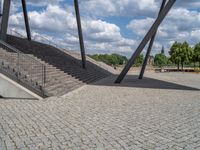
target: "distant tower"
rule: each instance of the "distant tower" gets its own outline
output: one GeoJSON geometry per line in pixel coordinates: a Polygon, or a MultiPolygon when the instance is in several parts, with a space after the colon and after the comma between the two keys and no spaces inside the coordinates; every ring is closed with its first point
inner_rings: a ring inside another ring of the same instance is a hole
{"type": "Polygon", "coordinates": [[[162,47],[161,54],[165,54],[165,50],[163,45],[162,47]]]}

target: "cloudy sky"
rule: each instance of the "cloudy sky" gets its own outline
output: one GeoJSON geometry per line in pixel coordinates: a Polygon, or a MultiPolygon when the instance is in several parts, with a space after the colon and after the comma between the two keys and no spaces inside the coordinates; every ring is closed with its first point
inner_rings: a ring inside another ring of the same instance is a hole
{"type": "MultiPolygon", "coordinates": [[[[133,53],[152,24],[157,16],[162,0],[79,0],[81,13],[83,30],[85,41],[86,53],[117,53],[129,56],[133,53]]],[[[38,34],[56,43],[60,43],[67,48],[73,50],[79,50],[76,20],[74,13],[73,0],[27,0],[31,28],[33,36],[39,39],[38,34]]],[[[166,52],[174,41],[187,41],[192,45],[200,41],[200,1],[196,0],[177,0],[175,5],[160,27],[158,33],[155,44],[154,45],[152,54],[158,53],[164,44],[166,52]]],[[[21,11],[20,0],[13,0],[9,23],[10,30],[15,30],[23,34],[25,34],[23,17],[21,11]]]]}

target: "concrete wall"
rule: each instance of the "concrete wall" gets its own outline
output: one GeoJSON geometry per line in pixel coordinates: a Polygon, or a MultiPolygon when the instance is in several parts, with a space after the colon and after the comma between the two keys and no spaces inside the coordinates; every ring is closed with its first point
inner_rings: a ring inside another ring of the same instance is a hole
{"type": "Polygon", "coordinates": [[[10,98],[21,99],[19,98],[24,99],[42,99],[42,98],[30,91],[20,85],[12,80],[8,78],[4,75],[0,73],[0,96],[3,96],[5,98],[10,98]]]}

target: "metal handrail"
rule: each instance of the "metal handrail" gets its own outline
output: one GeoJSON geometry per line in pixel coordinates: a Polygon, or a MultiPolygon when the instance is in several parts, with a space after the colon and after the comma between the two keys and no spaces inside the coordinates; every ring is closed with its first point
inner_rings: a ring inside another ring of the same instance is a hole
{"type": "Polygon", "coordinates": [[[28,58],[38,62],[39,64],[43,65],[45,64],[39,61],[35,58],[30,56],[30,55],[25,54],[14,47],[1,40],[0,39],[0,44],[2,44],[7,47],[13,51],[17,53],[23,54],[24,55],[28,58]]]}
{"type": "Polygon", "coordinates": [[[43,91],[45,87],[46,77],[46,68],[45,64],[41,62],[35,58],[23,53],[17,49],[13,47],[1,40],[0,41],[0,46],[1,50],[0,51],[1,69],[16,77],[19,81],[24,82],[29,84],[29,86],[33,87],[33,88],[38,90],[43,91]]]}
{"type": "MultiPolygon", "coordinates": [[[[36,37],[38,37],[44,40],[45,44],[46,42],[45,41],[49,42],[47,44],[51,45],[59,49],[60,50],[65,51],[65,49],[63,47],[59,46],[60,45],[53,42],[49,39],[48,38],[41,35],[36,35],[36,36],[35,35],[33,39],[36,41],[37,41],[37,38],[36,37]]],[[[40,42],[40,41],[39,40],[39,42],[40,42]]]]}
{"type": "Polygon", "coordinates": [[[22,38],[26,38],[24,35],[12,29],[9,29],[11,35],[15,35],[12,33],[14,33],[20,37],[22,38]]]}
{"type": "Polygon", "coordinates": [[[57,44],[46,37],[45,37],[41,35],[37,35],[33,37],[34,40],[39,42],[43,42],[52,46],[53,46],[63,52],[71,55],[74,54],[76,54],[76,57],[74,58],[81,59],[81,55],[79,53],[75,53],[71,50],[72,51],[68,50],[68,51],[64,48],[60,46],[58,45],[60,44],[57,44]],[[37,40],[36,36],[37,37],[38,37],[44,40],[44,41],[37,40]]]}
{"type": "MultiPolygon", "coordinates": [[[[76,52],[70,51],[70,52],[65,49],[52,41],[46,37],[45,37],[41,35],[35,35],[33,38],[33,40],[46,43],[47,44],[51,45],[64,52],[65,53],[69,54],[73,56],[78,59],[81,59],[81,55],[78,53],[74,53],[76,52]],[[44,40],[45,41],[41,41],[37,40],[37,37],[39,37],[39,38],[44,40]]],[[[109,67],[104,65],[106,64],[97,61],[89,57],[87,57],[87,60],[91,62],[96,64],[96,65],[105,69],[106,71],[111,72],[115,74],[116,74],[116,71],[111,67],[107,68],[109,67]],[[112,72],[111,70],[112,68],[112,72]]],[[[26,38],[26,37],[14,30],[14,33],[18,35],[22,38],[26,38]]],[[[10,30],[12,30],[11,28],[10,30]]]]}
{"type": "MultiPolygon", "coordinates": [[[[68,52],[70,51],[65,51],[67,50],[62,47],[58,45],[60,44],[58,44],[54,43],[54,42],[46,37],[43,36],[39,34],[38,34],[34,36],[33,39],[35,41],[42,42],[38,40],[37,41],[37,37],[38,37],[44,40],[43,42],[47,44],[51,45],[64,52],[74,56],[75,57],[79,59],[81,59],[81,55],[79,53],[75,53],[72,51],[68,52]]],[[[105,64],[102,63],[95,60],[90,57],[87,57],[87,60],[94,63],[100,67],[101,67],[108,71],[109,73],[112,67],[111,68],[107,68],[108,66],[105,67],[105,64]]],[[[25,36],[18,32],[14,30],[10,29],[12,31],[16,34],[20,36],[22,38],[26,38],[25,36]]],[[[116,74],[115,70],[113,69],[112,73],[114,73],[115,72],[116,74]]]]}
{"type": "MultiPolygon", "coordinates": [[[[63,52],[74,56],[75,58],[80,59],[81,59],[81,55],[78,53],[76,53],[72,51],[68,51],[64,48],[60,46],[51,40],[46,37],[45,37],[41,35],[38,34],[34,36],[33,39],[34,41],[43,42],[47,44],[51,45],[55,47],[61,51],[63,51],[63,52]],[[40,37],[38,38],[45,40],[43,41],[37,40],[37,37],[40,37]]],[[[110,71],[115,74],[117,72],[111,67],[108,68],[108,66],[105,67],[105,64],[97,61],[91,58],[92,57],[87,57],[87,60],[94,63],[100,67],[101,67],[108,71],[109,73],[110,71]],[[112,68],[112,72],[111,70],[112,68]]],[[[14,30],[10,29],[12,31],[17,35],[18,35],[22,38],[26,38],[27,37],[18,32],[14,30]]],[[[11,34],[13,33],[11,32],[10,32],[11,34]]]]}
{"type": "MultiPolygon", "coordinates": [[[[34,36],[33,35],[33,39],[34,41],[43,42],[47,44],[51,45],[64,52],[66,52],[66,49],[61,46],[58,45],[61,45],[54,42],[48,38],[43,36],[39,34],[38,34],[34,36]],[[41,39],[43,39],[43,41],[37,40],[37,36],[38,37],[41,39]]],[[[12,29],[9,29],[11,35],[15,36],[16,35],[17,35],[22,38],[27,38],[27,37],[20,33],[12,29]],[[14,33],[16,34],[13,34],[14,33]]]]}
{"type": "MultiPolygon", "coordinates": [[[[34,36],[33,35],[33,39],[34,41],[43,42],[47,44],[51,45],[64,52],[67,53],[66,49],[61,46],[58,45],[61,45],[54,42],[48,38],[43,36],[39,34],[38,34],[34,36]],[[41,41],[37,39],[39,37],[39,38],[44,40],[41,41]]],[[[27,37],[20,33],[12,29],[9,29],[11,35],[15,36],[16,35],[17,35],[22,38],[27,38],[27,37]],[[16,34],[13,34],[14,33],[16,34]]],[[[81,57],[79,59],[82,57],[80,56],[77,57],[81,57]]]]}

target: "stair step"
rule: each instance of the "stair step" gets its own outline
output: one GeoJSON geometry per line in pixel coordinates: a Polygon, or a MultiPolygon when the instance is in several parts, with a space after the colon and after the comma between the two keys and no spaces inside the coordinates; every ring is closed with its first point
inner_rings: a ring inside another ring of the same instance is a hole
{"type": "MultiPolygon", "coordinates": [[[[54,95],[62,95],[83,85],[97,81],[107,76],[108,75],[101,72],[95,69],[96,68],[91,65],[91,61],[88,66],[87,71],[81,68],[80,54],[72,53],[67,54],[67,52],[63,52],[51,46],[32,41],[31,42],[27,40],[19,38],[8,36],[8,43],[9,43],[25,53],[27,54],[23,54],[33,58],[46,66],[46,83],[45,87],[48,93],[52,93],[54,95]],[[74,58],[77,57],[78,59],[74,58]]],[[[37,72],[32,73],[30,66],[27,64],[27,60],[22,60],[24,61],[20,61],[24,73],[27,74],[27,77],[41,84],[42,80],[41,80],[43,73],[41,66],[35,65],[32,66],[37,72]]],[[[9,62],[13,62],[9,64],[15,69],[18,57],[17,53],[12,53],[6,50],[0,50],[0,60],[3,59],[9,62]]]]}
{"type": "Polygon", "coordinates": [[[46,87],[46,89],[51,90],[53,90],[59,87],[60,86],[68,85],[71,86],[79,84],[81,84],[81,82],[65,81],[64,80],[61,84],[60,82],[54,84],[54,85],[46,87]]]}
{"type": "Polygon", "coordinates": [[[83,85],[85,84],[76,84],[78,85],[70,86],[60,86],[59,88],[51,90],[50,91],[49,89],[50,93],[55,93],[55,94],[60,96],[66,94],[71,91],[82,86],[83,85]]]}

